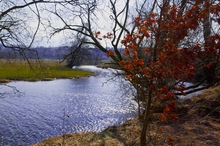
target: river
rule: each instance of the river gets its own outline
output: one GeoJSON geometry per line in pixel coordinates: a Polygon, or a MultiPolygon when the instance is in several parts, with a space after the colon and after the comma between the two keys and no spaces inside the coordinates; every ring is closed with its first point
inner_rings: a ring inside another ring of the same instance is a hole
{"type": "Polygon", "coordinates": [[[43,81],[33,82],[19,81],[11,82],[5,85],[0,85],[1,96],[0,97],[0,145],[3,146],[7,145],[16,146],[27,146],[33,143],[35,143],[49,137],[60,135],[66,133],[84,132],[91,131],[96,131],[98,132],[103,130],[109,126],[118,125],[124,122],[124,121],[137,115],[137,104],[132,99],[132,93],[129,87],[129,84],[120,77],[114,78],[113,70],[102,69],[92,66],[83,66],[82,69],[90,70],[96,72],[96,76],[74,79],[59,79],[51,81],[43,81]]]}

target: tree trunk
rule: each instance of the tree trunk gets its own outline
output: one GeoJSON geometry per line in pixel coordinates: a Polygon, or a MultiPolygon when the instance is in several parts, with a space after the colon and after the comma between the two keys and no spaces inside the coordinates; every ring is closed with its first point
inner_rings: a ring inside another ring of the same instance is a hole
{"type": "Polygon", "coordinates": [[[152,94],[151,91],[149,91],[148,96],[147,104],[146,104],[144,116],[144,122],[142,128],[140,139],[140,146],[146,146],[146,134],[149,122],[150,113],[151,101],[151,97],[152,99],[151,94],[152,94]]]}
{"type": "MultiPolygon", "coordinates": [[[[212,85],[216,77],[215,71],[216,67],[216,65],[211,62],[214,62],[218,60],[215,60],[212,56],[208,56],[208,58],[206,58],[207,62],[207,64],[210,63],[212,63],[212,66],[209,68],[205,67],[207,68],[204,68],[205,75],[207,79],[207,83],[211,85],[211,83],[212,85]]],[[[203,35],[205,43],[205,47],[209,47],[209,43],[208,42],[209,38],[211,35],[211,26],[210,15],[208,15],[203,21],[203,35]]],[[[208,9],[210,8],[206,7],[204,8],[208,9]]]]}

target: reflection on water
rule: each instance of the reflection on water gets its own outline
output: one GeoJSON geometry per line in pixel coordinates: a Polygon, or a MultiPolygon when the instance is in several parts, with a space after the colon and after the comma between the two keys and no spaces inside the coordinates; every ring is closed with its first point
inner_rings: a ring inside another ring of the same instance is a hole
{"type": "MultiPolygon", "coordinates": [[[[196,96],[202,93],[202,90],[200,90],[186,95],[182,95],[178,96],[180,99],[184,99],[194,97],[192,96],[196,96]]],[[[194,85],[194,84],[189,82],[185,82],[184,85],[186,88],[194,85]]],[[[202,88],[204,86],[202,85],[201,85],[196,88],[191,89],[183,91],[185,92],[192,91],[196,89],[202,88]]]]}
{"type": "MultiPolygon", "coordinates": [[[[135,102],[131,100],[131,93],[127,92],[129,87],[127,83],[118,77],[119,83],[109,79],[113,77],[114,74],[110,71],[106,69],[101,69],[94,67],[86,67],[98,73],[98,75],[86,78],[74,79],[63,79],[51,81],[29,82],[24,82],[22,81],[10,83],[6,85],[15,87],[19,92],[11,94],[5,94],[3,98],[0,98],[0,112],[1,116],[0,121],[0,145],[17,145],[26,146],[49,137],[63,134],[64,133],[68,133],[88,131],[100,131],[111,125],[116,125],[122,123],[127,119],[136,116],[137,106],[135,102]]],[[[1,90],[10,93],[11,87],[0,86],[1,90]]]]}

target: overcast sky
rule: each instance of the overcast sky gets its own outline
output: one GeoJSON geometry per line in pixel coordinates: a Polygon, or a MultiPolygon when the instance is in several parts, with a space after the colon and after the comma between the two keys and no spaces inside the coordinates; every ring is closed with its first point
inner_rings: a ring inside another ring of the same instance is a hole
{"type": "MultiPolygon", "coordinates": [[[[46,10],[50,10],[54,11],[54,5],[50,4],[39,4],[38,2],[37,6],[40,12],[41,22],[39,30],[36,36],[34,46],[56,46],[65,45],[74,40],[72,32],[64,31],[57,34],[50,38],[48,37],[52,34],[51,28],[47,27],[50,25],[57,28],[62,28],[64,25],[57,16],[54,15],[46,10]]],[[[20,29],[14,29],[18,36],[22,36],[21,40],[28,44],[31,42],[31,39],[38,25],[38,18],[36,14],[37,12],[35,4],[30,6],[22,9],[21,11],[19,8],[19,13],[17,12],[10,14],[17,18],[23,20],[25,20],[27,25],[20,29]],[[23,37],[22,34],[26,34],[23,37]],[[30,31],[30,33],[27,32],[30,31]]],[[[113,22],[110,18],[111,12],[109,8],[109,0],[98,0],[98,8],[95,15],[94,20],[92,24],[94,31],[101,31],[104,36],[107,32],[111,32],[113,26],[113,22]]],[[[16,2],[16,5],[22,5],[25,1],[30,2],[34,0],[0,0],[0,12],[9,7],[12,7],[16,2]]],[[[77,24],[77,18],[75,21],[71,21],[73,17],[71,10],[77,10],[77,6],[67,11],[63,7],[63,9],[59,6],[56,7],[61,9],[60,13],[64,19],[68,20],[70,24],[77,24]]],[[[118,11],[123,8],[127,1],[128,0],[116,0],[116,7],[118,11]]],[[[134,9],[134,3],[137,1],[144,1],[142,0],[130,0],[130,10],[134,9]]],[[[132,15],[135,15],[134,12],[133,10],[132,15]]],[[[121,18],[125,17],[122,14],[121,18]]],[[[102,41],[103,45],[106,43],[102,41]]],[[[82,0],[78,0],[81,2],[82,0]]],[[[57,0],[50,0],[55,1],[57,0]]]]}
{"type": "MultiPolygon", "coordinates": [[[[47,27],[50,23],[53,27],[62,28],[64,25],[57,16],[54,15],[45,10],[46,9],[51,10],[55,10],[54,9],[53,5],[43,4],[38,4],[38,7],[40,11],[41,19],[41,23],[34,45],[37,46],[52,46],[69,45],[69,42],[74,41],[73,32],[64,31],[59,33],[55,35],[51,38],[49,38],[52,32],[50,28],[47,27]]],[[[111,31],[112,26],[113,28],[113,23],[109,17],[111,13],[109,7],[109,0],[99,0],[98,9],[98,11],[96,11],[96,17],[94,17],[94,21],[92,23],[93,29],[94,27],[94,31],[101,31],[103,35],[111,31]]],[[[26,14],[20,16],[20,13],[14,13],[15,17],[18,17],[25,20],[27,19],[27,25],[31,27],[32,33],[33,34],[38,24],[38,17],[32,12],[35,11],[36,13],[36,9],[34,5],[31,6],[31,7],[23,9],[22,12],[26,14]],[[32,9],[33,11],[30,10],[32,9]]],[[[60,11],[60,13],[64,19],[68,20],[70,25],[71,24],[77,24],[77,18],[75,21],[71,21],[73,16],[71,12],[66,10],[60,7],[62,11],[60,11]]],[[[116,9],[121,10],[124,6],[127,0],[117,0],[117,2],[116,9]]],[[[137,1],[143,1],[141,0],[130,0],[131,2],[130,6],[130,11],[132,11],[132,15],[135,17],[134,3],[137,1]]],[[[5,8],[1,5],[4,1],[9,2],[10,0],[4,0],[0,2],[0,9],[1,9],[5,8]]],[[[26,35],[23,39],[30,42],[28,35],[26,35]]],[[[18,0],[17,1],[11,0],[11,1],[18,3],[25,0],[18,0]]],[[[149,3],[152,2],[153,1],[147,1],[150,2],[145,5],[146,9],[149,7],[149,3]]],[[[21,32],[23,31],[19,32],[19,33],[23,33],[25,31],[21,32]]],[[[74,10],[78,9],[74,7],[74,10]]],[[[33,1],[31,0],[26,0],[27,1],[33,1]]],[[[104,40],[102,43],[105,44],[104,40]]],[[[129,20],[132,22],[132,19],[129,20]]],[[[108,44],[105,45],[108,46],[108,44]]],[[[123,14],[122,17],[123,19],[123,14]]]]}
{"type": "MultiPolygon", "coordinates": [[[[64,45],[74,40],[71,34],[72,32],[65,31],[61,32],[60,33],[55,35],[51,38],[49,40],[48,36],[50,36],[51,32],[49,28],[47,28],[48,22],[49,19],[51,23],[54,27],[62,27],[63,25],[63,23],[55,16],[47,12],[42,10],[41,12],[42,14],[41,15],[43,18],[43,24],[45,25],[41,25],[40,29],[37,36],[35,46],[55,46],[64,45]]],[[[96,13],[96,21],[92,25],[96,27],[97,31],[100,30],[103,34],[103,35],[111,30],[112,24],[109,18],[110,13],[108,0],[100,0],[100,2],[98,6],[98,10],[96,13]]],[[[35,31],[35,29],[37,25],[37,17],[35,16],[33,16],[33,18],[30,22],[29,20],[29,24],[35,31]]],[[[117,8],[118,10],[122,9],[125,4],[125,1],[127,0],[119,0],[121,1],[117,1],[117,8]]],[[[63,16],[64,18],[67,17],[71,18],[71,14],[69,17],[69,14],[65,14],[67,15],[63,16]]],[[[39,9],[44,9],[45,7],[45,5],[41,5],[44,7],[39,9]]],[[[73,21],[71,24],[74,23],[73,21]]],[[[135,2],[134,0],[132,1],[135,2]]]]}

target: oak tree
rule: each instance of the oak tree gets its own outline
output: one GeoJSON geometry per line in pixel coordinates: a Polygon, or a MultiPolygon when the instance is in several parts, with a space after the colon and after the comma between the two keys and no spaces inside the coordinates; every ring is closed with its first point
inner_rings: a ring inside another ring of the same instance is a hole
{"type": "Polygon", "coordinates": [[[206,1],[202,0],[155,0],[151,2],[145,0],[133,2],[129,0],[125,1],[122,5],[116,0],[109,0],[108,7],[110,11],[109,16],[106,16],[110,28],[107,33],[103,31],[97,22],[99,19],[99,7],[100,1],[86,1],[62,5],[62,9],[56,8],[52,13],[56,15],[63,23],[63,27],[60,28],[54,27],[54,33],[67,30],[76,32],[84,35],[89,40],[85,43],[96,46],[108,56],[125,71],[125,76],[136,89],[138,95],[137,100],[139,107],[143,106],[144,110],[144,120],[140,140],[142,146],[146,145],[146,133],[151,113],[151,106],[153,101],[167,102],[167,106],[161,116],[161,120],[166,121],[167,116],[177,120],[177,115],[174,113],[175,109],[175,103],[176,95],[183,95],[206,88],[214,84],[218,79],[217,75],[219,66],[219,4],[218,0],[210,0],[206,1]],[[193,79],[195,71],[201,69],[205,72],[205,76],[195,85],[189,87],[185,87],[184,83],[193,79]],[[73,19],[70,20],[62,15],[67,8],[70,13],[68,13],[73,19]],[[196,87],[206,82],[208,85],[198,89],[196,87]],[[108,49],[104,44],[108,41],[111,49],[108,49]],[[124,50],[123,52],[120,51],[121,43],[124,50]],[[78,23],[74,24],[75,20],[78,23]]]}

